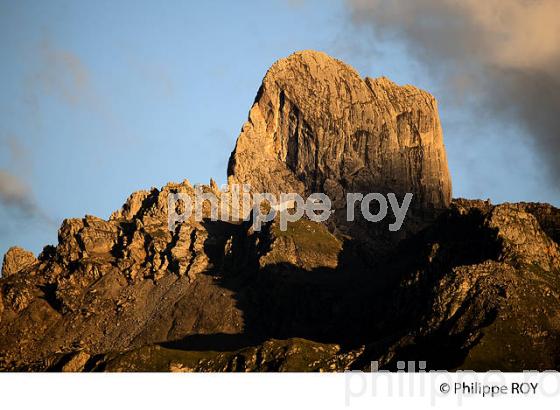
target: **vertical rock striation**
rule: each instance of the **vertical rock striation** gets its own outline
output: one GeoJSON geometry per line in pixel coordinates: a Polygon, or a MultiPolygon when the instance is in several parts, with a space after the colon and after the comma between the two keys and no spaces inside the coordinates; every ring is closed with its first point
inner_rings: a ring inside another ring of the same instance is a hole
{"type": "Polygon", "coordinates": [[[409,191],[415,195],[410,209],[425,218],[441,208],[447,208],[451,200],[451,185],[441,127],[435,98],[426,92],[410,85],[400,86],[383,77],[376,79],[362,78],[352,67],[321,52],[313,51],[301,51],[277,62],[267,72],[230,158],[228,172],[230,183],[249,183],[255,192],[295,192],[305,195],[315,192],[324,192],[332,199],[335,209],[342,210],[346,205],[345,194],[349,192],[394,192],[399,200],[409,191]]]}

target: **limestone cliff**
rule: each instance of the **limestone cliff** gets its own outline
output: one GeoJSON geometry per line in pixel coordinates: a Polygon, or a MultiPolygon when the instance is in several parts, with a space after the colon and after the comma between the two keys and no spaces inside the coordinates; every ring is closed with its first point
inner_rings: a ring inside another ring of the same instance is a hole
{"type": "MultiPolygon", "coordinates": [[[[376,79],[362,78],[352,67],[323,53],[314,51],[301,51],[278,61],[267,72],[230,158],[228,172],[230,182],[249,183],[255,192],[296,192],[302,195],[318,192],[326,193],[334,202],[334,208],[344,210],[346,206],[346,193],[394,192],[400,200],[407,192],[414,193],[411,211],[421,215],[424,219],[449,205],[451,200],[451,183],[436,100],[431,94],[412,86],[399,86],[384,77],[376,79]]],[[[338,214],[337,222],[344,225],[344,212],[338,214]]]]}

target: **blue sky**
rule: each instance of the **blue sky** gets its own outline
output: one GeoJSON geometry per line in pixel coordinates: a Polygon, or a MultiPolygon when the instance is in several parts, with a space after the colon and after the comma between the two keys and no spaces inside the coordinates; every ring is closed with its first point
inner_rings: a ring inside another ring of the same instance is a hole
{"type": "Polygon", "coordinates": [[[560,203],[559,192],[548,187],[545,177],[537,172],[539,161],[519,128],[475,113],[476,102],[447,93],[427,66],[418,63],[397,39],[376,39],[369,28],[353,24],[346,3],[337,1],[197,2],[175,1],[153,2],[131,1],[0,1],[0,175],[8,181],[7,192],[0,204],[0,253],[17,244],[38,253],[45,244],[56,244],[57,229],[63,218],[92,214],[105,218],[121,206],[131,192],[187,178],[194,183],[215,179],[220,183],[225,182],[227,160],[265,72],[274,61],[302,49],[318,49],[352,64],[364,77],[385,75],[400,84],[410,83],[429,90],[438,97],[455,197],[491,198],[494,202],[528,200],[560,203]]]}

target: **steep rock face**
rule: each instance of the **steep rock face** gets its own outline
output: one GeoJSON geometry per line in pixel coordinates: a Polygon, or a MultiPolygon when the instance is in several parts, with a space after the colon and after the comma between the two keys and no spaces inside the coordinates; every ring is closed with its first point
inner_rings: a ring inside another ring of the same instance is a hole
{"type": "MultiPolygon", "coordinates": [[[[346,210],[346,192],[394,192],[401,201],[405,193],[414,193],[411,210],[421,214],[423,218],[429,217],[434,211],[448,206],[451,199],[451,183],[436,102],[431,94],[411,86],[398,86],[386,78],[362,79],[353,68],[323,53],[314,51],[301,51],[277,62],[267,72],[231,156],[228,169],[229,181],[233,183],[249,183],[255,192],[295,192],[304,195],[314,192],[324,192],[332,199],[335,209],[346,210]]],[[[338,222],[343,222],[344,213],[338,213],[338,222]]]]}

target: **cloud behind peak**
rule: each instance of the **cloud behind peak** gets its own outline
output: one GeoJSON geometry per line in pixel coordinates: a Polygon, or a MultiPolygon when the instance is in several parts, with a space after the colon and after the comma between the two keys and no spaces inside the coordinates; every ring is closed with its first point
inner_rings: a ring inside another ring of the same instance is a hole
{"type": "Polygon", "coordinates": [[[558,113],[560,109],[560,27],[556,16],[560,15],[560,3],[556,0],[512,0],[508,1],[492,0],[481,1],[423,0],[397,2],[386,0],[348,0],[354,24],[369,26],[378,38],[389,37],[403,41],[411,55],[441,79],[447,94],[464,93],[475,97],[480,109],[502,121],[517,124],[543,161],[547,173],[556,180],[560,177],[560,121],[558,113]]]}

